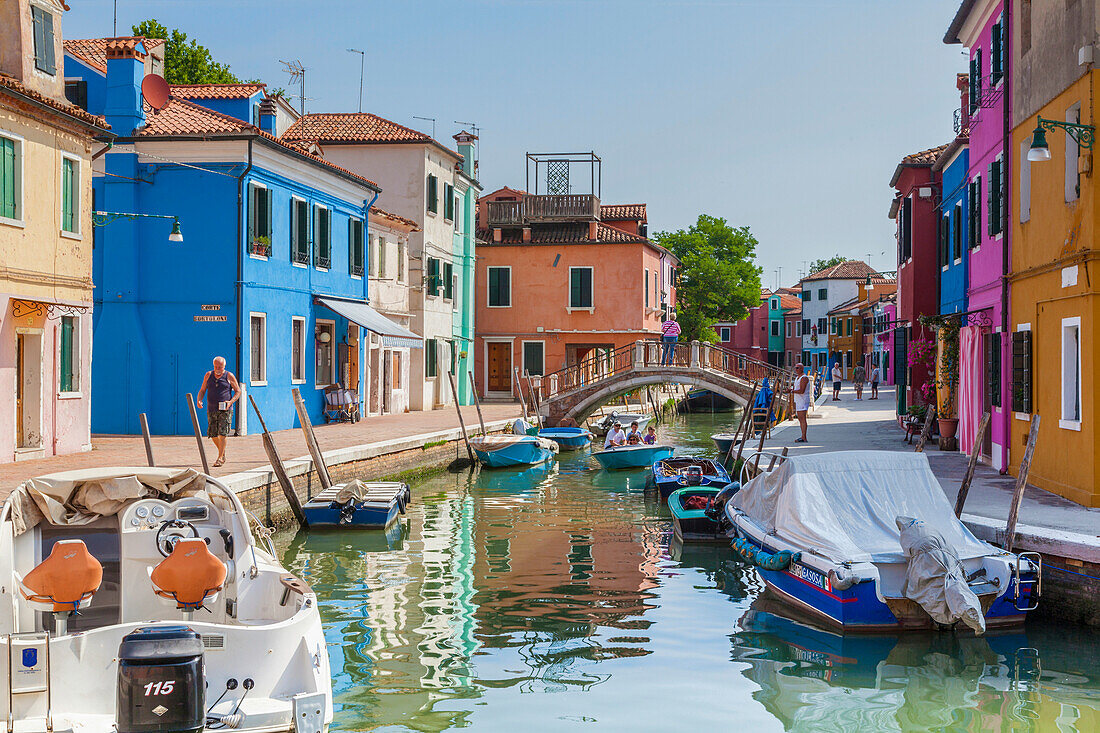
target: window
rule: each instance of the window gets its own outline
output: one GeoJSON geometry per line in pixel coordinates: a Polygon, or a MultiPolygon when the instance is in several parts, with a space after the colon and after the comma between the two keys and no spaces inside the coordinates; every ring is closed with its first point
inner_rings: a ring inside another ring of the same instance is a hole
{"type": "Polygon", "coordinates": [[[785,338],[792,338],[792,324],[790,321],[786,321],[785,326],[785,338]]]}
{"type": "Polygon", "coordinates": [[[319,388],[332,384],[336,382],[334,351],[336,346],[335,329],[335,322],[318,320],[316,325],[315,340],[315,385],[319,388]]]}
{"type": "Polygon", "coordinates": [[[829,318],[829,334],[837,334],[837,319],[833,318],[829,318]]]}
{"type": "Polygon", "coordinates": [[[1001,81],[1004,75],[1005,59],[1005,44],[1003,43],[1004,35],[1003,31],[1004,27],[1003,15],[991,28],[990,64],[991,68],[990,81],[991,85],[996,85],[1001,81]]]}
{"type": "Polygon", "coordinates": [[[266,385],[266,314],[260,313],[250,313],[250,380],[252,385],[266,385]]]}
{"type": "Polygon", "coordinates": [[[444,183],[444,218],[449,221],[453,221],[455,217],[455,206],[454,187],[448,183],[444,183]]]}
{"type": "Polygon", "coordinates": [[[569,300],[570,308],[593,308],[593,267],[570,267],[570,293],[569,300]]]}
{"type": "Polygon", "coordinates": [[[954,213],[952,219],[952,231],[953,255],[956,260],[961,259],[963,248],[962,242],[963,238],[962,231],[962,202],[957,202],[954,208],[954,213]]]}
{"type": "Polygon", "coordinates": [[[309,260],[311,225],[308,202],[296,198],[291,201],[292,262],[299,264],[306,265],[309,260]]]}
{"type": "Polygon", "coordinates": [[[440,286],[441,274],[440,259],[429,257],[427,261],[427,280],[425,286],[428,295],[437,296],[440,294],[440,286]]]}
{"type": "Polygon", "coordinates": [[[950,248],[949,244],[950,234],[950,218],[947,214],[940,219],[938,243],[938,259],[941,267],[946,267],[950,262],[950,248]]]}
{"type": "Polygon", "coordinates": [[[846,320],[846,335],[850,337],[854,334],[853,328],[853,319],[849,317],[846,320]]]}
{"type": "Polygon", "coordinates": [[[79,363],[80,359],[79,338],[79,322],[76,316],[62,316],[60,322],[58,380],[58,391],[62,393],[76,393],[80,392],[79,377],[79,363]]]}
{"type": "Polygon", "coordinates": [[[1079,430],[1081,419],[1081,380],[1080,317],[1061,319],[1062,333],[1062,346],[1061,365],[1062,369],[1061,388],[1061,417],[1060,426],[1079,430]]]}
{"type": "Polygon", "coordinates": [[[430,173],[427,177],[426,187],[427,207],[427,211],[433,213],[438,213],[438,193],[437,189],[438,183],[438,178],[430,173]]]}
{"type": "Polygon", "coordinates": [[[56,71],[55,54],[55,43],[52,14],[32,5],[31,10],[32,16],[35,62],[35,68],[50,75],[54,75],[56,71]]]}
{"type": "Polygon", "coordinates": [[[818,334],[827,334],[828,324],[827,319],[824,317],[818,318],[818,334]]]}
{"type": "Polygon", "coordinates": [[[425,378],[436,378],[438,371],[437,363],[438,357],[438,340],[434,338],[425,339],[425,378]]]}
{"type": "Polygon", "coordinates": [[[488,307],[510,307],[510,267],[488,267],[488,307]]]}
{"type": "Polygon", "coordinates": [[[904,262],[909,259],[912,253],[912,227],[911,222],[912,198],[906,197],[903,201],[902,205],[899,211],[899,234],[900,256],[900,262],[904,262]]]}
{"type": "Polygon", "coordinates": [[[650,277],[650,273],[649,269],[644,269],[644,287],[645,291],[644,300],[644,304],[646,308],[650,308],[650,296],[649,291],[650,277]]]}
{"type": "Polygon", "coordinates": [[[976,248],[980,245],[982,233],[982,178],[978,174],[971,183],[969,193],[969,218],[968,222],[969,226],[969,245],[971,249],[976,248]]]}
{"type": "Polygon", "coordinates": [[[349,219],[348,230],[349,254],[349,271],[352,276],[362,276],[364,271],[364,224],[362,220],[351,218],[353,219],[349,219]]]}
{"type": "Polygon", "coordinates": [[[1031,44],[1031,15],[1032,5],[1031,0],[1022,0],[1020,6],[1020,52],[1022,56],[1030,50],[1031,44]]]}
{"type": "Polygon", "coordinates": [[[378,264],[377,269],[379,278],[386,278],[387,276],[386,256],[387,242],[383,236],[379,236],[377,239],[377,256],[378,264]]]}
{"type": "Polygon", "coordinates": [[[1029,221],[1030,213],[1031,163],[1028,159],[1032,136],[1028,135],[1020,144],[1019,169],[1019,187],[1020,193],[1019,197],[1020,203],[1019,219],[1021,223],[1029,221]]]}
{"type": "Polygon", "coordinates": [[[314,228],[315,238],[314,254],[315,258],[315,267],[322,269],[329,269],[331,262],[331,239],[330,235],[331,213],[329,209],[319,206],[314,206],[315,222],[314,228]]]}
{"type": "Polygon", "coordinates": [[[771,329],[770,336],[780,336],[780,321],[773,319],[771,322],[771,329]]]}
{"type": "Polygon", "coordinates": [[[71,103],[87,111],[88,107],[87,94],[87,81],[82,79],[66,79],[64,93],[67,100],[71,103]]]}
{"type": "Polygon", "coordinates": [[[801,321],[801,335],[809,335],[811,328],[810,318],[809,320],[808,318],[801,321]]]}
{"type": "Polygon", "coordinates": [[[795,321],[795,337],[800,338],[803,334],[803,323],[808,323],[808,321],[795,321]]]}
{"type": "Polygon", "coordinates": [[[1030,414],[1032,410],[1032,381],[1031,377],[1032,361],[1032,334],[1028,327],[1024,330],[1018,330],[1012,333],[1012,410],[1019,413],[1030,414]]]}
{"type": "Polygon", "coordinates": [[[397,242],[396,273],[396,279],[398,283],[405,283],[406,258],[406,247],[405,242],[399,239],[397,242]]]}
{"type": "Polygon", "coordinates": [[[74,234],[79,233],[79,217],[80,205],[79,192],[80,188],[79,175],[79,160],[64,155],[62,159],[61,182],[61,231],[74,234]]]}
{"type": "Polygon", "coordinates": [[[969,77],[969,108],[971,115],[977,110],[980,105],[981,98],[983,66],[982,59],[982,48],[976,48],[970,62],[969,77]]]}
{"type": "Polygon", "coordinates": [[[770,304],[770,310],[779,310],[779,298],[772,298],[770,304]]]}
{"type": "MultiPolygon", "coordinates": [[[[1065,137],[1065,202],[1077,201],[1080,195],[1080,147],[1075,139],[1067,131],[1063,133],[1065,137]]],[[[1080,104],[1076,104],[1066,110],[1065,121],[1069,123],[1080,124],[1080,104]]]]}
{"type": "Polygon", "coordinates": [[[291,376],[293,383],[305,383],[306,335],[306,322],[304,317],[292,317],[292,353],[291,376]]]}
{"type": "Polygon", "coordinates": [[[22,138],[0,136],[0,218],[19,221],[22,217],[22,138]]]}
{"type": "Polygon", "coordinates": [[[731,327],[721,327],[719,331],[720,342],[731,342],[731,327]]]}
{"type": "Polygon", "coordinates": [[[442,271],[442,282],[443,296],[445,300],[453,300],[454,286],[453,263],[449,262],[444,262],[441,267],[442,271]]]}
{"type": "Polygon", "coordinates": [[[544,342],[540,341],[523,341],[523,369],[525,373],[542,376],[544,373],[544,342]]]}
{"type": "Polygon", "coordinates": [[[987,335],[985,339],[986,351],[985,355],[986,367],[986,391],[990,398],[990,404],[997,407],[1001,407],[1001,365],[1002,361],[1001,346],[1001,332],[994,332],[987,335]]]}
{"type": "Polygon", "coordinates": [[[804,303],[812,300],[812,291],[806,290],[801,291],[801,297],[804,303]]]}
{"type": "Polygon", "coordinates": [[[987,233],[991,237],[1001,233],[1004,201],[1004,174],[1002,157],[999,156],[987,166],[987,172],[989,183],[986,201],[987,205],[987,233]]]}
{"type": "Polygon", "coordinates": [[[817,298],[820,302],[821,301],[827,300],[827,288],[819,288],[817,298]]]}
{"type": "Polygon", "coordinates": [[[786,354],[785,362],[783,366],[790,368],[794,366],[793,360],[793,356],[792,351],[788,350],[786,354]]]}
{"type": "Polygon", "coordinates": [[[271,253],[271,190],[252,182],[249,187],[248,250],[251,256],[269,257],[271,253]]]}

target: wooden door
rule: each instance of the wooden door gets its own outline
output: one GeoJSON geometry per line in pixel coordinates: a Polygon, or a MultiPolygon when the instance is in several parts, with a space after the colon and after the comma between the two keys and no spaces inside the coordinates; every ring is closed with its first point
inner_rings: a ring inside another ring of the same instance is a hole
{"type": "Polygon", "coordinates": [[[358,390],[360,382],[360,356],[359,333],[359,326],[353,323],[349,323],[347,331],[347,342],[348,346],[347,357],[347,374],[345,386],[349,389],[358,390]]]}
{"type": "Polygon", "coordinates": [[[25,390],[24,385],[25,377],[23,361],[25,347],[23,334],[18,334],[17,338],[16,363],[16,446],[21,447],[25,445],[24,426],[24,412],[25,390]]]}
{"type": "Polygon", "coordinates": [[[511,392],[511,343],[504,343],[488,342],[487,347],[488,354],[487,361],[487,392],[511,392]]]}

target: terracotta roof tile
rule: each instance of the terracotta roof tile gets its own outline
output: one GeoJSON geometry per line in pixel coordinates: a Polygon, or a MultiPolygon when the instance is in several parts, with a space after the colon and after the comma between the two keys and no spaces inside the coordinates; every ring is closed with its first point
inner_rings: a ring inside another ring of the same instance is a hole
{"type": "MultiPolygon", "coordinates": [[[[589,238],[588,226],[587,222],[570,222],[547,226],[533,226],[531,244],[608,243],[651,243],[646,237],[630,234],[610,226],[598,224],[596,241],[589,238]]],[[[523,244],[522,233],[520,229],[503,229],[501,244],[523,244]]],[[[490,243],[494,242],[492,230],[484,229],[478,231],[477,235],[490,243]]]]}
{"type": "Polygon", "coordinates": [[[646,214],[646,204],[617,204],[613,205],[601,205],[600,219],[606,221],[617,221],[638,220],[643,222],[647,221],[646,214]]]}
{"type": "MultiPolygon", "coordinates": [[[[106,73],[106,64],[107,58],[106,51],[108,42],[117,39],[103,38],[94,39],[72,39],[63,41],[64,51],[80,61],[102,73],[106,73]]],[[[146,50],[150,52],[160,47],[165,43],[164,39],[151,39],[140,37],[121,37],[116,40],[135,41],[144,41],[146,50]]]]}
{"type": "Polygon", "coordinates": [[[288,141],[301,140],[316,141],[323,144],[336,142],[379,143],[433,142],[433,137],[370,113],[324,113],[322,114],[309,114],[301,117],[283,133],[282,137],[288,141]]]}
{"type": "Polygon", "coordinates": [[[173,96],[183,99],[246,99],[267,88],[265,83],[243,83],[241,84],[207,84],[185,85],[170,85],[170,89],[173,96]]]}
{"type": "Polygon", "coordinates": [[[795,295],[781,294],[780,297],[780,305],[782,309],[786,309],[801,308],[801,298],[795,295]]]}
{"type": "Polygon", "coordinates": [[[829,311],[828,314],[837,314],[850,311],[858,304],[859,300],[858,296],[848,300],[840,304],[829,311]]]}
{"type": "Polygon", "coordinates": [[[103,117],[92,115],[81,108],[68,102],[61,102],[40,93],[27,87],[14,78],[4,74],[0,74],[0,88],[5,88],[72,117],[85,124],[104,130],[111,129],[103,117]]]}
{"type": "Polygon", "coordinates": [[[803,281],[834,279],[863,279],[870,275],[875,278],[881,275],[863,261],[851,260],[821,270],[806,277],[803,281]]]}
{"type": "Polygon", "coordinates": [[[373,215],[392,222],[411,227],[411,231],[420,231],[420,227],[415,221],[383,210],[377,207],[371,207],[370,212],[373,215]]]}
{"type": "Polygon", "coordinates": [[[902,158],[902,164],[907,165],[932,165],[936,159],[946,148],[947,144],[939,146],[907,155],[902,158]]]}
{"type": "Polygon", "coordinates": [[[341,167],[300,147],[281,140],[237,118],[216,112],[189,101],[170,97],[168,104],[159,112],[148,117],[146,125],[135,132],[135,137],[214,136],[225,134],[251,134],[274,142],[285,148],[325,166],[362,181],[375,188],[380,188],[376,183],[358,174],[341,167]]]}

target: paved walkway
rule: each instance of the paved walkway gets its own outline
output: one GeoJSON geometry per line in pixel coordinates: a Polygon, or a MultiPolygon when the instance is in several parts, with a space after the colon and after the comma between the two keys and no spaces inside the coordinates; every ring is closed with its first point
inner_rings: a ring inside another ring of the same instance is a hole
{"type": "MultiPolygon", "coordinates": [[[[358,424],[340,423],[315,426],[318,443],[324,452],[438,432],[458,428],[458,419],[453,406],[446,409],[362,418],[358,424]]],[[[144,466],[147,462],[142,436],[93,436],[93,451],[64,456],[0,465],[0,499],[5,497],[24,480],[54,472],[106,466],[144,466]]],[[[222,467],[210,469],[214,476],[226,476],[269,465],[260,434],[243,437],[229,437],[226,462],[222,467]]],[[[201,467],[195,440],[193,436],[153,436],[154,456],[158,465],[201,467]]],[[[301,429],[274,432],[274,442],[284,462],[309,454],[301,429]]],[[[522,412],[518,403],[493,403],[481,405],[486,423],[519,417],[522,412]]],[[[479,423],[475,407],[461,409],[468,430],[479,423]]],[[[216,458],[216,450],[208,439],[204,439],[209,462],[216,458]]]]}
{"type": "MultiPolygon", "coordinates": [[[[915,446],[905,443],[904,435],[895,418],[895,388],[883,388],[877,401],[868,400],[869,390],[865,391],[863,401],[857,401],[851,385],[845,385],[839,402],[831,402],[831,391],[825,391],[816,411],[820,417],[808,420],[808,444],[794,443],[800,434],[797,423],[788,423],[777,429],[765,444],[765,450],[787,447],[792,455],[841,450],[865,449],[912,452],[915,446]]],[[[1049,530],[1046,535],[1069,533],[1086,536],[1096,543],[1100,535],[1100,509],[1089,509],[1049,492],[1030,485],[1026,490],[1019,517],[1020,532],[1026,524],[1030,532],[1040,529],[1049,530]]],[[[975,519],[1004,529],[1016,480],[1012,475],[1001,475],[991,467],[979,464],[964,509],[964,519],[975,519]]],[[[968,456],[957,452],[941,452],[933,442],[924,449],[934,472],[953,505],[965,472],[968,456]]]]}

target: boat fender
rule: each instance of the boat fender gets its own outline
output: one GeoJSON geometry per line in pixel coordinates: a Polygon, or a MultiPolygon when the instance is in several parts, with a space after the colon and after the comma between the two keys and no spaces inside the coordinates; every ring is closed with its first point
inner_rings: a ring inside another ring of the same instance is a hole
{"type": "Polygon", "coordinates": [[[846,590],[858,583],[860,579],[856,574],[842,570],[833,569],[828,572],[828,577],[832,588],[836,590],[846,590]]]}
{"type": "Polygon", "coordinates": [[[779,571],[788,569],[792,563],[800,561],[801,556],[801,552],[793,552],[784,550],[773,554],[762,551],[758,552],[755,561],[756,566],[769,570],[779,571]]]}

